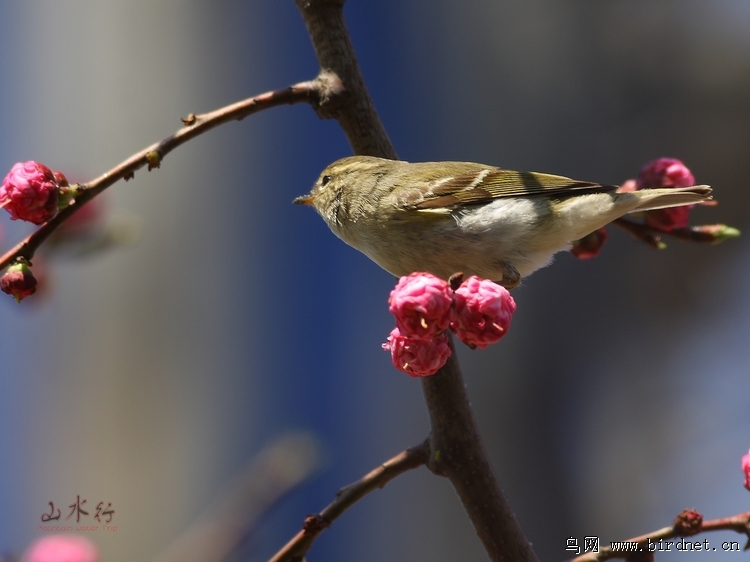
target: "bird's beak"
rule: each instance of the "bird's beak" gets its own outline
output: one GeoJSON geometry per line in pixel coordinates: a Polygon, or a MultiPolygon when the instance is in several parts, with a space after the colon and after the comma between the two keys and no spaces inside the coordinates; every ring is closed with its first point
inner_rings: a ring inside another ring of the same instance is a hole
{"type": "Polygon", "coordinates": [[[313,202],[313,196],[311,195],[307,195],[303,196],[300,196],[294,199],[293,202],[294,204],[305,205],[311,205],[313,202]]]}

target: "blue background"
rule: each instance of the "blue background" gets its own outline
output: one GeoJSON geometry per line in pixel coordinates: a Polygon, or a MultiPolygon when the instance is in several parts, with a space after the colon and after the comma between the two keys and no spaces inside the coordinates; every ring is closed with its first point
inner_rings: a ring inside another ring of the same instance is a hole
{"type": "MultiPolygon", "coordinates": [[[[276,108],[211,132],[168,155],[160,169],[113,186],[105,196],[109,216],[140,232],[135,242],[82,261],[45,256],[46,291],[18,306],[9,298],[0,302],[0,548],[19,554],[39,533],[36,526],[50,499],[65,507],[77,495],[114,504],[118,531],[86,535],[100,546],[104,560],[151,560],[171,544],[263,446],[288,431],[304,429],[317,435],[325,458],[321,470],[266,517],[235,559],[266,559],[297,531],[305,515],[321,510],[340,488],[427,435],[429,428],[418,382],[397,373],[380,347],[393,325],[385,304],[394,279],[334,237],[314,211],[290,205],[293,197],[306,193],[325,164],[352,153],[335,121],[320,121],[308,106],[276,108]]],[[[654,252],[614,228],[600,258],[583,262],[564,254],[514,292],[519,310],[504,342],[484,351],[459,350],[475,412],[498,476],[541,560],[564,560],[566,538],[599,535],[604,543],[668,525],[681,509],[695,506],[709,519],[748,510],[748,492],[742,488],[738,459],[749,448],[747,241],[741,238],[713,248],[670,241],[666,252],[654,252]]],[[[750,8],[742,0],[525,2],[349,1],[344,10],[366,81],[399,156],[408,160],[467,160],[619,184],[659,155],[683,158],[700,182],[713,185],[720,207],[696,209],[692,221],[747,226],[750,166],[750,8]]],[[[72,181],[87,181],[180,126],[179,118],[316,76],[317,64],[302,21],[292,1],[221,2],[0,2],[4,31],[0,36],[0,170],[32,158],[64,171],[72,181]]],[[[308,560],[476,560],[485,556],[449,483],[420,468],[365,499],[321,536],[308,560]]],[[[3,218],[4,248],[30,231],[3,218]]],[[[727,532],[706,537],[713,543],[742,538],[727,532]]]]}

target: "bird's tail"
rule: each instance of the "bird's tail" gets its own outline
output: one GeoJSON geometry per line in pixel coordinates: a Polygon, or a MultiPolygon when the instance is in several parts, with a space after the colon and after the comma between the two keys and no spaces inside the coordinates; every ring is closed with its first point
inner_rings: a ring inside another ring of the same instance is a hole
{"type": "Polygon", "coordinates": [[[641,194],[639,205],[629,212],[646,211],[678,206],[696,204],[707,201],[712,200],[711,194],[712,190],[709,186],[703,185],[679,188],[668,188],[646,189],[636,192],[641,194]]]}

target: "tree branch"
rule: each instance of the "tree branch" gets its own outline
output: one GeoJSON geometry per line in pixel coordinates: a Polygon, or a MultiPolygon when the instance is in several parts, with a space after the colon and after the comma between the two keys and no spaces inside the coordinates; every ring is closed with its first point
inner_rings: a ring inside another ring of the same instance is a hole
{"type": "Polygon", "coordinates": [[[288,562],[302,560],[305,554],[312,546],[318,535],[327,528],[341,515],[358,501],[374,490],[383,487],[394,478],[407,471],[426,464],[429,454],[429,439],[424,442],[397,455],[366,475],[362,479],[340,490],[337,494],[336,499],[318,514],[308,516],[305,520],[302,530],[278,552],[268,562],[288,562]]]}
{"type": "MultiPolygon", "coordinates": [[[[434,473],[447,476],[456,490],[491,560],[520,562],[537,560],[523,534],[496,479],[486,455],[465,391],[462,375],[454,352],[445,366],[435,375],[423,379],[423,389],[432,425],[430,467],[434,473]]],[[[344,21],[343,12],[344,0],[295,0],[307,27],[321,68],[321,73],[329,72],[339,78],[342,88],[335,97],[317,108],[321,117],[338,119],[355,153],[395,159],[396,153],[378,116],[364,83],[344,21]]]]}
{"type": "Polygon", "coordinates": [[[168,153],[190,140],[218,126],[233,120],[240,120],[254,113],[281,105],[288,105],[304,102],[317,106],[321,101],[331,97],[335,91],[337,82],[328,75],[323,74],[314,80],[300,83],[275,91],[267,92],[229,105],[201,115],[191,115],[183,119],[185,126],[170,136],[140,151],[92,181],[80,185],[79,193],[74,203],[60,211],[50,220],[0,258],[0,269],[3,269],[19,257],[24,257],[30,261],[38,248],[55,230],[88,201],[121,179],[130,179],[138,169],[148,165],[148,170],[159,166],[160,162],[168,153]]]}
{"type": "Polygon", "coordinates": [[[398,158],[395,150],[379,117],[365,85],[345,23],[342,9],[345,0],[295,0],[303,18],[312,41],[321,70],[321,75],[335,75],[341,80],[342,88],[338,94],[321,101],[316,108],[320,117],[336,119],[344,131],[352,148],[356,154],[374,156],[392,159],[398,158]]]}
{"type": "Polygon", "coordinates": [[[422,378],[423,389],[429,412],[432,430],[431,441],[431,455],[427,467],[434,473],[448,477],[456,490],[491,560],[515,562],[531,562],[537,559],[505,497],[488,460],[473,415],[451,337],[452,354],[445,366],[436,375],[422,378]]]}
{"type": "MultiPolygon", "coordinates": [[[[649,540],[653,543],[657,543],[661,540],[681,537],[692,536],[705,532],[727,530],[731,530],[745,535],[750,539],[750,512],[745,512],[734,516],[707,521],[703,521],[699,528],[689,534],[680,531],[677,524],[654,531],[650,533],[629,539],[622,542],[637,543],[646,551],[649,540]]],[[[614,551],[609,547],[603,547],[598,553],[590,552],[574,558],[569,562],[601,562],[607,560],[619,558],[625,559],[633,555],[633,551],[627,552],[614,551]]],[[[745,550],[750,546],[749,540],[745,550]]]]}
{"type": "Polygon", "coordinates": [[[664,245],[661,241],[661,237],[671,237],[683,241],[710,244],[716,244],[728,238],[740,236],[739,230],[722,224],[693,226],[681,228],[675,228],[669,231],[662,230],[652,227],[645,223],[637,222],[621,217],[611,223],[628,232],[633,238],[646,244],[656,249],[663,249],[664,245]]]}

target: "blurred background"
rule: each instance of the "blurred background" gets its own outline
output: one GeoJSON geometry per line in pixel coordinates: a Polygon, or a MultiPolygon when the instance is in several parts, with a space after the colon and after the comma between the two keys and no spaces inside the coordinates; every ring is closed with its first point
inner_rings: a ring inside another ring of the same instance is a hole
{"type": "MultiPolygon", "coordinates": [[[[340,128],[303,105],[273,109],[210,132],[167,156],[160,169],[112,186],[103,202],[107,216],[139,228],[135,242],[83,259],[45,259],[45,291],[21,304],[0,298],[0,550],[18,555],[43,532],[36,529],[51,500],[65,517],[78,494],[91,512],[98,501],[111,502],[117,531],[83,533],[99,546],[104,561],[153,560],[171,546],[263,448],[291,430],[315,434],[323,459],[319,469],[266,516],[231,559],[265,560],[298,530],[304,517],[323,508],[340,488],[426,436],[430,430],[419,383],[396,371],[380,346],[394,325],[385,305],[394,279],[334,237],[313,210],[290,205],[293,197],[306,193],[325,164],[351,153],[340,128]]],[[[565,253],[513,292],[519,307],[507,339],[484,351],[459,350],[470,396],[496,472],[540,560],[570,559],[565,539],[599,536],[603,544],[669,525],[680,510],[693,506],[710,519],[749,510],[750,496],[742,486],[739,458],[750,448],[750,298],[746,289],[750,268],[747,237],[713,247],[668,241],[668,250],[656,252],[610,227],[610,239],[599,258],[582,262],[565,253]]],[[[349,1],[344,9],[366,81],[400,157],[407,160],[468,160],[619,185],[657,156],[680,157],[702,183],[713,185],[720,206],[694,210],[693,224],[722,222],[748,230],[750,161],[750,3],[740,0],[489,1],[403,0],[349,1]]],[[[318,65],[293,0],[241,2],[28,0],[0,3],[4,30],[0,37],[0,170],[33,158],[67,174],[72,181],[87,181],[181,126],[179,118],[316,76],[318,65]]],[[[308,560],[480,560],[487,559],[449,483],[420,468],[361,501],[318,540],[308,560]]],[[[2,215],[4,250],[31,231],[2,215]]],[[[742,536],[718,533],[704,536],[714,547],[742,536]]],[[[694,554],[702,560],[724,559],[719,552],[694,554]]]]}

